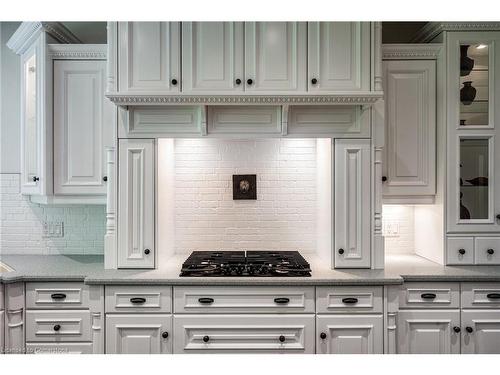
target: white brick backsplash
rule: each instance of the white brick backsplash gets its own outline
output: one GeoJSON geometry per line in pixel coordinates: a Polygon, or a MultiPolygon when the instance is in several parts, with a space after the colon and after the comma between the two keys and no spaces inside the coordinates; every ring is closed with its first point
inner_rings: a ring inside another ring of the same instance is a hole
{"type": "Polygon", "coordinates": [[[399,224],[399,233],[396,237],[388,236],[385,237],[385,252],[388,254],[407,254],[414,253],[415,249],[414,232],[415,234],[414,225],[414,207],[407,205],[383,205],[383,214],[382,218],[383,224],[389,222],[393,223],[395,222],[399,224]]]}
{"type": "Polygon", "coordinates": [[[103,240],[105,232],[105,206],[47,206],[31,203],[28,197],[20,194],[20,174],[0,174],[0,254],[34,254],[45,255],[68,254],[103,254],[103,240]],[[43,222],[64,222],[64,238],[43,238],[43,222]]]}

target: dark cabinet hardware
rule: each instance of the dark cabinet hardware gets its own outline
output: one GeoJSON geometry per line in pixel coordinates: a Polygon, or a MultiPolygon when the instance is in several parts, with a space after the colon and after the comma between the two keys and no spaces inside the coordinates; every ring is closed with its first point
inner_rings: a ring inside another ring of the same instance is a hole
{"type": "Polygon", "coordinates": [[[149,255],[150,253],[150,249],[145,249],[144,252],[144,254],[149,255]]]}
{"type": "Polygon", "coordinates": [[[496,217],[497,220],[500,220],[500,214],[497,214],[496,217]]]}
{"type": "Polygon", "coordinates": [[[241,78],[240,80],[239,78],[235,80],[236,85],[240,85],[242,81],[241,82],[241,78]]]}
{"type": "Polygon", "coordinates": [[[326,333],[322,332],[320,333],[320,337],[322,340],[326,339],[327,336],[326,333]]]}
{"type": "Polygon", "coordinates": [[[342,301],[344,304],[354,304],[358,303],[358,299],[356,298],[350,297],[346,297],[348,298],[343,298],[342,301]]]}
{"type": "Polygon", "coordinates": [[[487,298],[490,299],[500,299],[500,293],[489,293],[488,295],[487,293],[487,298]]]}
{"type": "Polygon", "coordinates": [[[39,177],[35,176],[34,175],[32,179],[34,181],[32,182],[36,182],[39,181],[39,177]]]}
{"type": "Polygon", "coordinates": [[[466,326],[466,330],[468,333],[472,333],[473,332],[473,328],[468,326],[467,328],[466,326]]]}
{"type": "Polygon", "coordinates": [[[489,255],[493,255],[494,253],[494,249],[490,249],[492,248],[488,249],[487,248],[487,252],[489,255]]]}
{"type": "Polygon", "coordinates": [[[52,295],[51,293],[51,298],[57,300],[65,299],[66,298],[66,294],[62,293],[53,293],[52,295]]]}
{"type": "Polygon", "coordinates": [[[340,248],[338,251],[338,252],[340,255],[344,254],[344,249],[340,248]]]}
{"type": "Polygon", "coordinates": [[[58,324],[57,324],[53,326],[53,330],[57,332],[58,331],[60,330],[61,326],[58,324]]]}
{"type": "Polygon", "coordinates": [[[278,304],[288,304],[290,301],[290,299],[286,297],[279,297],[274,299],[274,302],[278,304]]]}
{"type": "Polygon", "coordinates": [[[173,86],[177,85],[178,82],[177,79],[175,79],[175,78],[171,80],[172,85],[175,85],[173,86]]]}
{"type": "Polygon", "coordinates": [[[387,180],[387,176],[382,176],[382,182],[386,182],[387,180]]]}
{"type": "Polygon", "coordinates": [[[202,304],[212,304],[214,301],[214,299],[209,297],[202,297],[198,299],[198,302],[202,304]]]}
{"type": "Polygon", "coordinates": [[[424,299],[434,299],[436,298],[436,294],[432,293],[423,293],[422,295],[421,293],[421,298],[424,299]]]}
{"type": "Polygon", "coordinates": [[[311,83],[314,85],[318,83],[316,82],[318,82],[316,78],[312,78],[311,81],[311,83]]]}
{"type": "Polygon", "coordinates": [[[205,336],[204,335],[203,340],[206,344],[209,340],[210,339],[209,336],[205,336]]]}
{"type": "Polygon", "coordinates": [[[108,180],[108,177],[107,176],[103,176],[102,180],[105,182],[109,181],[108,180]]]}
{"type": "Polygon", "coordinates": [[[461,329],[461,328],[457,326],[456,325],[453,329],[455,333],[460,333],[461,329]]]}
{"type": "Polygon", "coordinates": [[[281,335],[279,336],[279,340],[281,343],[285,342],[285,336],[281,335]]]}
{"type": "Polygon", "coordinates": [[[166,337],[167,339],[169,335],[168,332],[164,331],[163,333],[162,331],[162,338],[166,339],[166,337]]]}
{"type": "Polygon", "coordinates": [[[133,304],[144,304],[146,302],[146,298],[140,297],[132,297],[134,298],[130,298],[130,302],[133,304]]]}
{"type": "Polygon", "coordinates": [[[248,85],[252,85],[253,84],[253,80],[249,78],[248,80],[247,78],[247,83],[248,85]]]}
{"type": "Polygon", "coordinates": [[[464,255],[466,253],[465,249],[460,249],[458,250],[459,254],[464,255]]]}

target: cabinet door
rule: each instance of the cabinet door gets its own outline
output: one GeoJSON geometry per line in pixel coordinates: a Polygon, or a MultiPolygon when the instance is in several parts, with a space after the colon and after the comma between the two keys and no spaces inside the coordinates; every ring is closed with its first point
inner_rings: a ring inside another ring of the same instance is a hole
{"type": "Polygon", "coordinates": [[[400,310],[398,313],[398,340],[397,345],[399,354],[458,354],[460,351],[460,333],[454,332],[454,327],[460,327],[460,310],[400,310]]]}
{"type": "Polygon", "coordinates": [[[4,353],[4,331],[5,314],[3,310],[1,310],[0,313],[0,353],[4,353]]]}
{"type": "Polygon", "coordinates": [[[335,143],[334,192],[334,219],[335,237],[334,242],[335,268],[370,268],[370,236],[371,220],[370,197],[371,193],[370,152],[370,140],[342,140],[336,139],[335,143]]]}
{"type": "Polygon", "coordinates": [[[103,179],[106,170],[104,145],[110,143],[105,138],[110,132],[105,132],[106,122],[106,112],[112,111],[112,103],[104,97],[105,87],[106,62],[97,60],[80,61],[72,60],[55,61],[54,66],[54,194],[106,194],[106,188],[103,179]]]}
{"type": "Polygon", "coordinates": [[[243,91],[244,87],[243,54],[243,22],[182,22],[182,91],[186,93],[213,92],[243,91]]]}
{"type": "Polygon", "coordinates": [[[462,353],[471,354],[500,354],[500,310],[462,310],[462,353]]]}
{"type": "Polygon", "coordinates": [[[252,92],[306,92],[306,71],[307,57],[306,35],[307,31],[305,22],[245,22],[245,90],[252,92]]]}
{"type": "Polygon", "coordinates": [[[108,314],[106,318],[106,354],[168,354],[172,352],[172,339],[171,337],[172,319],[171,315],[157,314],[108,314]]]}
{"type": "Polygon", "coordinates": [[[118,197],[119,201],[118,220],[118,267],[125,268],[154,268],[154,249],[155,215],[154,197],[155,193],[154,182],[154,155],[155,151],[154,140],[148,139],[120,139],[119,144],[119,172],[118,197]]]}
{"type": "Polygon", "coordinates": [[[386,117],[387,128],[386,132],[384,174],[387,178],[384,184],[384,195],[397,196],[434,195],[436,190],[435,181],[435,150],[436,114],[435,110],[436,102],[436,80],[435,61],[425,60],[407,60],[405,61],[385,61],[384,66],[386,117]]]}
{"type": "Polygon", "coordinates": [[[370,22],[308,22],[308,90],[313,92],[324,91],[370,91],[370,22]]]}
{"type": "Polygon", "coordinates": [[[119,43],[118,67],[119,71],[119,91],[124,93],[129,92],[138,93],[142,92],[173,93],[180,91],[180,22],[120,22],[118,27],[119,43]]]}

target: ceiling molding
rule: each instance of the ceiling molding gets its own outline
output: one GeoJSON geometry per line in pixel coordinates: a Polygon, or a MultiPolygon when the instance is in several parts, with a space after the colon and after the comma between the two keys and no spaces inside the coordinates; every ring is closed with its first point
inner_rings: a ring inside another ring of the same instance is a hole
{"type": "Polygon", "coordinates": [[[437,59],[442,49],[442,44],[383,44],[382,47],[382,56],[383,60],[433,60],[437,59]]]}
{"type": "Polygon", "coordinates": [[[75,59],[98,60],[107,60],[107,44],[48,44],[48,55],[53,59],[63,59],[68,60],[75,59]]]}
{"type": "Polygon", "coordinates": [[[444,31],[495,31],[500,30],[500,22],[429,22],[419,31],[413,39],[411,43],[427,43],[433,40],[439,34],[444,31]]]}
{"type": "Polygon", "coordinates": [[[68,29],[62,24],[58,22],[23,22],[7,42],[6,45],[17,54],[23,54],[42,32],[44,32],[54,38],[56,42],[63,43],[69,43],[78,44],[82,42],[68,29]]]}

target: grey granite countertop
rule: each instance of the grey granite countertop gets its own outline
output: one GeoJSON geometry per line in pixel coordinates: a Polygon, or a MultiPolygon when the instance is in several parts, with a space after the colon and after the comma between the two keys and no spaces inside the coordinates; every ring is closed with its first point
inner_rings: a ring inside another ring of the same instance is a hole
{"type": "Polygon", "coordinates": [[[252,277],[236,278],[232,277],[210,278],[203,278],[179,277],[179,270],[187,255],[176,256],[169,259],[164,266],[154,270],[104,270],[103,256],[77,255],[42,256],[36,255],[2,255],[1,261],[14,269],[12,272],[0,273],[0,280],[4,283],[10,283],[18,281],[49,281],[54,280],[77,281],[84,281],[88,284],[129,284],[212,285],[381,285],[400,284],[404,281],[500,281],[500,266],[443,266],[420,257],[411,255],[388,256],[386,260],[386,266],[384,270],[329,270],[329,263],[321,260],[318,256],[304,255],[311,265],[313,276],[290,278],[274,277],[266,278],[252,277]]]}

